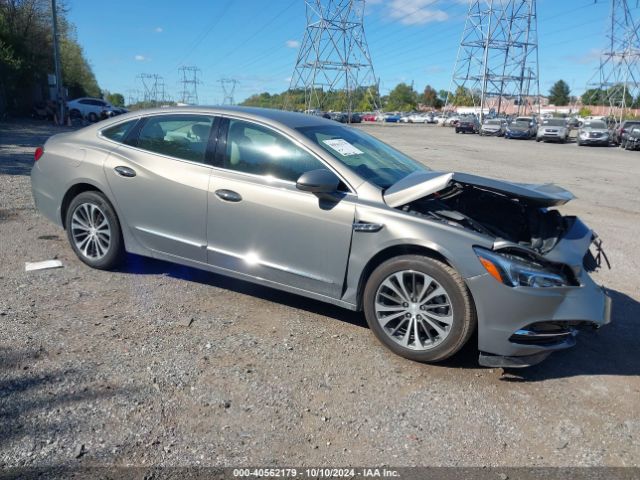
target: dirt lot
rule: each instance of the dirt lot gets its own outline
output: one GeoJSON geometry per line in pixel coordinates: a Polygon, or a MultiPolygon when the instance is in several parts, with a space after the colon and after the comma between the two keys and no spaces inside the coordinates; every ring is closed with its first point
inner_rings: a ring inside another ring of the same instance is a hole
{"type": "Polygon", "coordinates": [[[611,148],[593,148],[457,135],[450,129],[416,124],[361,127],[435,168],[462,171],[526,182],[553,181],[571,189],[577,196],[563,211],[581,216],[602,236],[614,269],[596,275],[611,288],[614,301],[614,323],[598,332],[582,334],[575,349],[554,355],[537,367],[515,372],[479,368],[473,344],[445,366],[431,366],[408,362],[390,353],[375,340],[360,314],[203,272],[133,256],[123,270],[112,273],[90,270],[74,256],[63,233],[34,211],[29,176],[33,149],[54,130],[43,125],[0,123],[0,467],[52,465],[287,465],[592,466],[640,466],[640,190],[640,153],[611,148]],[[60,258],[63,269],[25,273],[24,262],[60,258]]]}

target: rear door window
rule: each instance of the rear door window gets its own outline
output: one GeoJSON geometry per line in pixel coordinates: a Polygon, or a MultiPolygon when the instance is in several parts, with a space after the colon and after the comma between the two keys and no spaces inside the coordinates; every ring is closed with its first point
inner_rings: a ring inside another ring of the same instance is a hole
{"type": "Polygon", "coordinates": [[[205,115],[161,115],[149,117],[140,131],[137,141],[137,147],[151,152],[200,163],[205,163],[205,154],[213,123],[213,117],[205,115]]]}
{"type": "Polygon", "coordinates": [[[128,134],[131,130],[133,126],[137,123],[138,119],[134,119],[126,122],[120,123],[114,126],[105,129],[101,131],[101,135],[111,140],[121,143],[123,143],[128,134]]]}

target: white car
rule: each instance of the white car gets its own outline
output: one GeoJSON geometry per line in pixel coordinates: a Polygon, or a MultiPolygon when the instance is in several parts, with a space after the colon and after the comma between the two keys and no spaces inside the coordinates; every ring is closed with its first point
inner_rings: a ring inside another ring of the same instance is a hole
{"type": "Polygon", "coordinates": [[[110,117],[122,112],[104,100],[96,98],[83,97],[67,102],[67,106],[71,117],[80,117],[88,119],[91,122],[95,122],[103,118],[110,117]]]}

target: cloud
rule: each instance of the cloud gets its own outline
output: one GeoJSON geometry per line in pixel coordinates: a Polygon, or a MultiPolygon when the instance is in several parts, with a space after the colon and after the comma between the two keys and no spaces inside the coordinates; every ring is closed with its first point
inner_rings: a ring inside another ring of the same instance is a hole
{"type": "Polygon", "coordinates": [[[151,60],[143,55],[138,54],[134,56],[134,60],[139,61],[141,62],[151,60]]]}
{"type": "Polygon", "coordinates": [[[164,31],[163,27],[158,26],[153,30],[157,33],[162,33],[164,31]]]}
{"type": "Polygon", "coordinates": [[[440,22],[445,21],[450,17],[445,11],[430,7],[439,0],[391,0],[387,8],[389,17],[405,25],[412,25],[425,24],[431,22],[440,22]]]}
{"type": "Polygon", "coordinates": [[[581,65],[585,65],[593,63],[597,61],[601,58],[602,53],[600,49],[594,48],[590,50],[581,54],[573,55],[565,57],[568,61],[581,65]]]}
{"type": "Polygon", "coordinates": [[[300,44],[300,42],[296,40],[287,40],[285,43],[285,45],[289,48],[295,49],[299,48],[300,44]]]}

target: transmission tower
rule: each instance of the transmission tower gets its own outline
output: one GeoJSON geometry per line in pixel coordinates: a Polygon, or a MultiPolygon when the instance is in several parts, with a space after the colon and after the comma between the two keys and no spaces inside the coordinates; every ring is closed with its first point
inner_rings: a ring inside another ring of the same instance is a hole
{"type": "Polygon", "coordinates": [[[157,74],[148,74],[144,73],[138,75],[138,79],[142,82],[143,101],[147,103],[156,104],[164,100],[164,82],[163,77],[157,74]]]}
{"type": "Polygon", "coordinates": [[[363,21],[365,0],[305,0],[306,8],[306,28],[290,84],[287,107],[292,108],[292,97],[295,92],[304,92],[304,103],[307,110],[319,109],[324,110],[328,101],[332,99],[338,99],[344,110],[351,112],[356,101],[368,96],[374,110],[380,105],[378,85],[365,35],[363,21]]]}
{"type": "Polygon", "coordinates": [[[201,82],[198,77],[201,71],[196,66],[184,66],[179,69],[181,77],[180,83],[182,84],[181,97],[181,102],[188,105],[198,105],[198,96],[197,87],[201,82]]]}
{"type": "Polygon", "coordinates": [[[608,23],[609,27],[607,34],[607,45],[601,56],[598,70],[596,74],[600,80],[596,83],[590,84],[599,88],[597,103],[609,107],[609,114],[620,119],[624,117],[627,110],[640,100],[640,39],[637,29],[637,25],[632,16],[627,0],[612,0],[612,6],[608,23]]]}
{"type": "Polygon", "coordinates": [[[471,96],[474,107],[479,108],[481,118],[488,112],[500,113],[511,103],[515,106],[518,115],[538,113],[540,104],[536,0],[470,0],[466,21],[453,73],[450,91],[447,101],[447,106],[454,106],[461,101],[460,96],[471,96]]]}
{"type": "Polygon", "coordinates": [[[239,82],[238,80],[234,79],[225,78],[221,78],[219,81],[223,92],[223,100],[222,105],[234,105],[235,103],[234,97],[235,93],[236,86],[239,82]]]}

